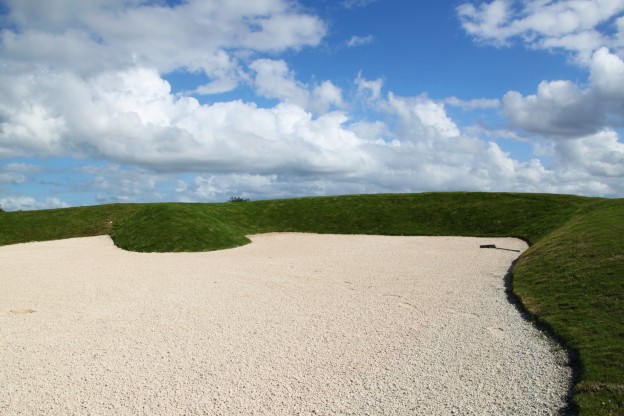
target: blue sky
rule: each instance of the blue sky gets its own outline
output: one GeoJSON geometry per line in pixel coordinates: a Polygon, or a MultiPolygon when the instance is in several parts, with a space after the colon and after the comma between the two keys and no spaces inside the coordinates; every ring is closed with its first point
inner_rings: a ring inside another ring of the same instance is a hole
{"type": "Polygon", "coordinates": [[[417,2],[397,0],[275,0],[239,1],[49,0],[43,3],[0,0],[0,205],[6,210],[37,209],[116,202],[198,201],[221,202],[234,195],[255,199],[357,193],[444,191],[502,191],[567,193],[612,197],[624,197],[624,0],[514,0],[417,2]]]}

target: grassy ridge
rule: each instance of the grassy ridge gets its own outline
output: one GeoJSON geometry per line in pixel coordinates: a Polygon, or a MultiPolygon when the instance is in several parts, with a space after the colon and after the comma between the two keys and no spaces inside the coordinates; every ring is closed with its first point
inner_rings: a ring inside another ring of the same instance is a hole
{"type": "Polygon", "coordinates": [[[350,234],[410,235],[518,236],[530,242],[535,242],[570,219],[578,209],[592,199],[569,196],[479,193],[425,193],[423,194],[373,195],[303,198],[297,199],[218,204],[159,204],[142,206],[130,220],[113,227],[112,234],[116,244],[125,249],[137,251],[201,251],[235,247],[247,241],[245,235],[268,232],[285,231],[350,234]]]}
{"type": "Polygon", "coordinates": [[[189,204],[166,204],[143,205],[130,217],[114,225],[110,233],[117,246],[128,250],[146,252],[162,252],[205,251],[239,246],[248,242],[244,230],[234,224],[227,222],[227,211],[223,205],[189,204]]]}
{"type": "Polygon", "coordinates": [[[142,207],[138,205],[124,204],[114,204],[89,207],[80,207],[64,209],[0,213],[0,245],[11,244],[34,241],[41,241],[109,234],[113,227],[126,219],[142,207]]]}
{"type": "Polygon", "coordinates": [[[115,205],[0,214],[0,245],[20,242],[105,234],[110,234],[118,246],[133,251],[203,251],[234,247],[250,241],[244,235],[264,232],[289,231],[360,234],[409,235],[514,236],[529,241],[533,245],[519,260],[514,272],[514,289],[528,310],[557,333],[566,344],[578,351],[580,362],[580,378],[575,390],[574,399],[583,414],[624,414],[624,286],[624,201],[560,195],[489,193],[426,193],[394,195],[366,195],[215,204],[149,204],[115,205]]]}
{"type": "Polygon", "coordinates": [[[564,225],[531,247],[523,256],[514,269],[513,291],[521,298],[527,309],[548,325],[571,347],[580,354],[580,382],[575,386],[574,398],[586,414],[624,414],[624,200],[606,200],[587,206],[564,225]]]}

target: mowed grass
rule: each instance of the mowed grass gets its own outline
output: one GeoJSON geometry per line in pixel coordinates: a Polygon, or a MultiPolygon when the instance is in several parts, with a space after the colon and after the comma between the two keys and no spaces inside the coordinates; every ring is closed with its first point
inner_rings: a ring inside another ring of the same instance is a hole
{"type": "Polygon", "coordinates": [[[584,414],[624,414],[624,199],[603,201],[583,208],[568,222],[533,245],[522,257],[514,269],[513,291],[522,299],[528,310],[553,329],[566,344],[580,354],[579,379],[574,391],[574,399],[584,414]]]}
{"type": "Polygon", "coordinates": [[[417,194],[360,195],[214,204],[121,204],[39,211],[0,213],[0,245],[74,237],[110,234],[118,246],[128,250],[154,252],[205,251],[235,247],[249,242],[245,235],[260,233],[292,231],[324,233],[400,235],[511,236],[525,239],[532,247],[520,257],[513,272],[513,289],[529,312],[541,323],[551,328],[562,342],[578,354],[577,377],[573,400],[581,414],[624,414],[624,201],[561,195],[496,193],[424,193],[417,194]]]}

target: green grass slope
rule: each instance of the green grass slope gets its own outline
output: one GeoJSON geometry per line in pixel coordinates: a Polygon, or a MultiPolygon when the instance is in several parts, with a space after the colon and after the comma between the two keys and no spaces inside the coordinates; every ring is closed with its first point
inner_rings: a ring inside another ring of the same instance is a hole
{"type": "Polygon", "coordinates": [[[248,241],[244,236],[249,234],[282,231],[351,234],[411,235],[517,236],[533,243],[569,220],[578,209],[592,199],[567,196],[491,193],[425,193],[421,194],[343,196],[217,204],[158,204],[142,206],[133,217],[114,226],[111,234],[116,244],[124,249],[136,251],[202,251],[234,247],[248,241]]]}
{"type": "Polygon", "coordinates": [[[531,247],[522,257],[514,269],[513,291],[521,298],[528,310],[553,329],[564,342],[580,354],[580,382],[575,386],[574,397],[584,414],[624,414],[624,200],[604,200],[585,207],[569,221],[531,247]]]}
{"type": "Polygon", "coordinates": [[[127,250],[145,252],[163,252],[204,251],[227,248],[243,245],[250,241],[245,236],[245,231],[236,225],[227,223],[227,212],[223,206],[199,204],[181,204],[163,203],[165,204],[142,205],[133,215],[113,226],[110,233],[116,245],[127,250]]]}
{"type": "Polygon", "coordinates": [[[122,204],[47,210],[0,213],[0,245],[11,244],[34,241],[41,241],[90,236],[109,234],[115,225],[127,218],[139,209],[140,205],[122,204]]]}
{"type": "Polygon", "coordinates": [[[513,289],[527,309],[556,333],[565,344],[579,353],[579,379],[574,391],[574,400],[582,414],[624,414],[624,287],[624,201],[561,195],[498,193],[424,193],[417,194],[362,195],[216,204],[127,204],[40,211],[0,213],[0,245],[24,242],[106,234],[110,234],[118,246],[127,250],[164,252],[203,251],[235,247],[249,242],[245,235],[257,233],[287,231],[352,234],[491,236],[513,236],[527,240],[532,246],[519,260],[514,270],[513,289]]]}

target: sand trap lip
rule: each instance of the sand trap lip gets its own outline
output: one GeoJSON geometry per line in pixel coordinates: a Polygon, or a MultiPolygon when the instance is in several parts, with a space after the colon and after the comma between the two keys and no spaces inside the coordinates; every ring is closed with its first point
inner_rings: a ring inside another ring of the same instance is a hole
{"type": "Polygon", "coordinates": [[[563,353],[527,323],[505,298],[503,277],[519,252],[480,249],[479,244],[492,244],[512,250],[526,250],[526,243],[516,239],[437,237],[396,237],[278,233],[252,236],[252,244],[234,249],[205,253],[130,253],[116,248],[106,236],[0,247],[3,274],[0,278],[0,410],[0,414],[376,414],[448,414],[455,410],[463,414],[553,414],[564,405],[571,375],[563,353]]]}

